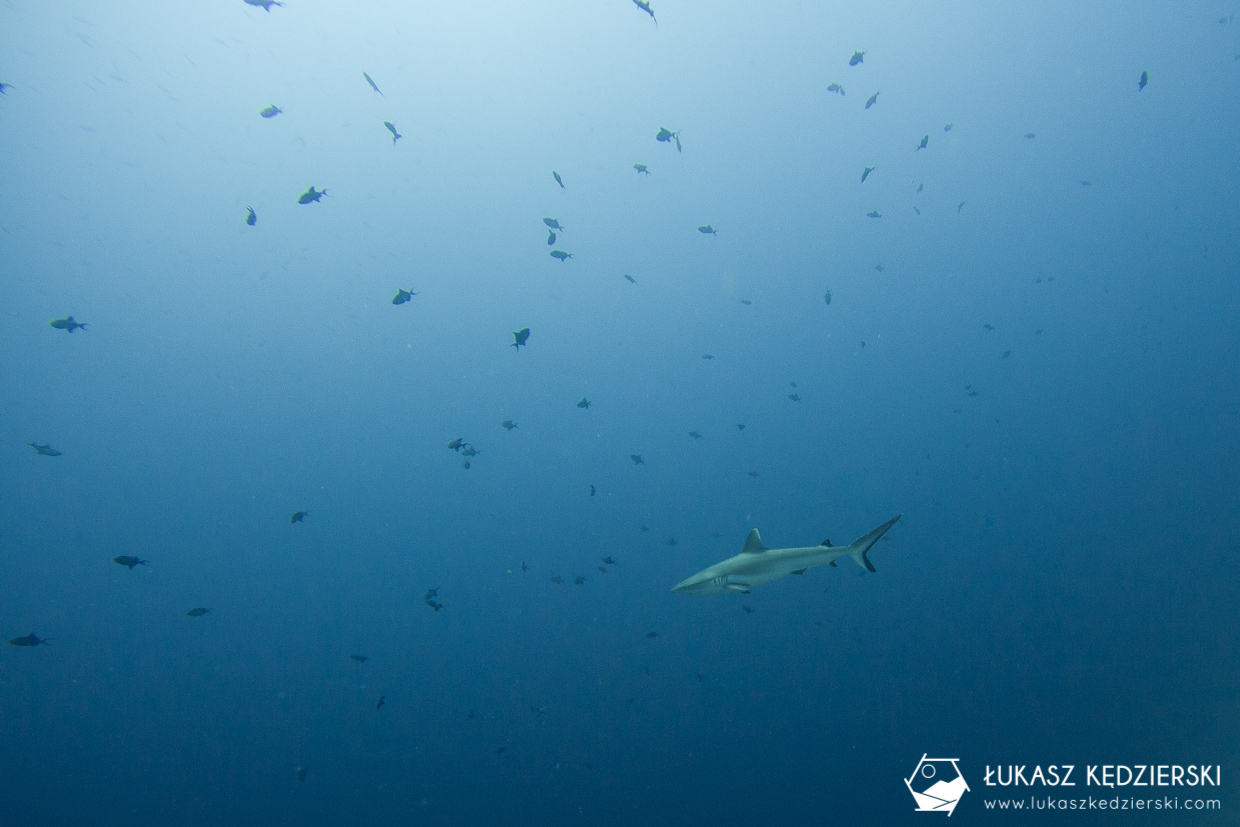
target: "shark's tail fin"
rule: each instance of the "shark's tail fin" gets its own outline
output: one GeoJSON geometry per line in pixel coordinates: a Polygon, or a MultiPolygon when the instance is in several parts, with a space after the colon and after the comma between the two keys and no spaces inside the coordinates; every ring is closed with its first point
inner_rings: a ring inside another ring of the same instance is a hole
{"type": "Polygon", "coordinates": [[[876,572],[875,568],[868,558],[868,550],[902,517],[902,513],[869,532],[848,546],[847,554],[860,566],[871,572],[876,572]]]}

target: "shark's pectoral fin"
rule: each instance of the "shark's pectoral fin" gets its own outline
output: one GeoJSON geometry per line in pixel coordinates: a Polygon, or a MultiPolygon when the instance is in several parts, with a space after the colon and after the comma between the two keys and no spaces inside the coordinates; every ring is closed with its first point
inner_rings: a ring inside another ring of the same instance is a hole
{"type": "Polygon", "coordinates": [[[796,570],[792,571],[791,574],[796,575],[804,575],[807,568],[802,568],[804,569],[796,570]]]}
{"type": "Polygon", "coordinates": [[[744,594],[750,594],[748,584],[738,583],[728,583],[723,587],[728,590],[738,592],[744,594]]]}
{"type": "Polygon", "coordinates": [[[832,567],[837,567],[837,565],[835,561],[831,561],[827,564],[830,565],[832,567]]]}
{"type": "Polygon", "coordinates": [[[768,550],[762,543],[757,529],[753,529],[748,536],[746,541],[742,549],[742,553],[760,553],[768,550]]]}

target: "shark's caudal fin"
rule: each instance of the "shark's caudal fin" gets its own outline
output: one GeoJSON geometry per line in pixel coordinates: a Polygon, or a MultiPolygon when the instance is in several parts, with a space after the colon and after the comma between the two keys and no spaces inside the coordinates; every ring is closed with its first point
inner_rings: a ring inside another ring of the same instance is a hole
{"type": "Polygon", "coordinates": [[[742,553],[760,553],[768,550],[762,543],[757,529],[753,529],[748,536],[746,541],[742,549],[742,553]]]}
{"type": "Polygon", "coordinates": [[[868,550],[902,517],[902,513],[869,532],[849,545],[846,553],[859,565],[871,572],[876,572],[875,568],[868,558],[868,550]]]}

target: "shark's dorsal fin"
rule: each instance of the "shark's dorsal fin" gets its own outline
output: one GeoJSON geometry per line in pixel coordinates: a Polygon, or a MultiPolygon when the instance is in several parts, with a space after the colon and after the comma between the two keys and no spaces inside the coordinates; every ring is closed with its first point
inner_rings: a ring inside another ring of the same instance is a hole
{"type": "Polygon", "coordinates": [[[801,568],[803,569],[791,571],[791,574],[796,575],[804,575],[806,570],[808,569],[805,568],[801,568]]]}
{"type": "Polygon", "coordinates": [[[823,541],[821,545],[825,547],[831,547],[831,543],[829,539],[827,539],[823,541]]]}
{"type": "Polygon", "coordinates": [[[768,550],[762,543],[757,529],[753,529],[748,536],[741,553],[760,553],[768,550]]]}

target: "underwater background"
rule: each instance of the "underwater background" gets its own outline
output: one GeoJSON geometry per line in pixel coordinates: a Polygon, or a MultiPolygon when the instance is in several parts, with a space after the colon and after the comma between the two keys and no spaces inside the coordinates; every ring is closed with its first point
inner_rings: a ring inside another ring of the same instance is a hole
{"type": "Polygon", "coordinates": [[[1124,813],[1130,823],[1234,824],[1240,684],[1236,518],[1240,505],[1240,163],[1240,23],[1222,3],[740,2],[591,0],[514,3],[108,3],[0,2],[0,639],[48,638],[47,646],[0,645],[0,822],[4,825],[927,824],[902,783],[923,755],[956,757],[970,786],[953,818],[966,823],[1096,823],[1098,815],[984,811],[987,764],[1222,764],[1221,812],[1124,813]],[[675,583],[737,552],[752,527],[773,547],[847,543],[901,512],[904,517],[871,552],[874,575],[845,560],[738,595],[674,595],[675,583]]]}

